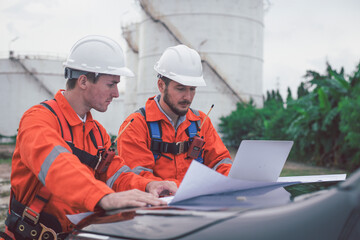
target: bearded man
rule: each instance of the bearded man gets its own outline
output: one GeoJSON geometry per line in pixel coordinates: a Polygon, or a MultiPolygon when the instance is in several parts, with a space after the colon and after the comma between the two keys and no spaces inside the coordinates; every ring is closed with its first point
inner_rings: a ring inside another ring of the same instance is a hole
{"type": "Polygon", "coordinates": [[[117,149],[119,154],[133,171],[142,176],[159,180],[173,181],[179,186],[193,159],[227,176],[231,167],[232,161],[229,153],[212,124],[210,119],[206,117],[205,113],[190,108],[198,86],[206,86],[203,76],[201,58],[196,51],[184,45],[178,45],[166,49],[154,67],[158,74],[158,79],[157,83],[160,94],[149,98],[145,106],[129,116],[120,127],[119,133],[127,126],[126,131],[122,134],[117,143],[117,149]]]}

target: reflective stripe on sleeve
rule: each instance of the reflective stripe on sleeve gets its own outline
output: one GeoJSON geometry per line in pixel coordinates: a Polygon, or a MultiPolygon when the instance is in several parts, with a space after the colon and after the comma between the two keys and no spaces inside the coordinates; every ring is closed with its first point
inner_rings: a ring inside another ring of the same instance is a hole
{"type": "Polygon", "coordinates": [[[127,172],[131,172],[131,170],[128,166],[124,165],[126,166],[121,167],[114,175],[107,180],[106,184],[107,184],[111,189],[114,183],[122,173],[127,172]]]}
{"type": "Polygon", "coordinates": [[[143,171],[147,171],[153,173],[153,170],[151,169],[140,166],[136,167],[131,171],[138,175],[143,171]]]}
{"type": "Polygon", "coordinates": [[[41,169],[38,175],[38,178],[42,183],[45,187],[45,179],[47,175],[49,169],[53,162],[58,156],[61,153],[66,152],[70,153],[69,152],[65,147],[61,146],[55,146],[45,159],[41,166],[41,169]]]}
{"type": "Polygon", "coordinates": [[[224,158],[226,159],[223,159],[216,164],[212,169],[216,171],[216,170],[220,164],[232,164],[233,163],[231,159],[227,158],[224,158]]]}

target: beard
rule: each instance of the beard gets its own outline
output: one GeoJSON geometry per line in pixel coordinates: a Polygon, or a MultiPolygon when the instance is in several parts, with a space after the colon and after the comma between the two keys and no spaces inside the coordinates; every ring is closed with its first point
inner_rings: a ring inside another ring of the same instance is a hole
{"type": "MultiPolygon", "coordinates": [[[[164,101],[174,113],[180,116],[184,116],[188,112],[188,108],[185,110],[180,110],[180,109],[176,107],[174,103],[170,101],[167,89],[167,87],[166,86],[164,93],[164,97],[163,99],[164,101]]],[[[191,104],[191,102],[184,100],[186,101],[182,101],[178,103],[180,104],[187,103],[187,104],[191,104]]]]}

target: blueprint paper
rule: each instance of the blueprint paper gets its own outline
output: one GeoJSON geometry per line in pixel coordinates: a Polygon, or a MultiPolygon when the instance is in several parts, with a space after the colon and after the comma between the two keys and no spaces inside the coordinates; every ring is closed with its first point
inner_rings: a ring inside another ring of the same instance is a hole
{"type": "Polygon", "coordinates": [[[291,184],[303,182],[332,181],[340,181],[346,179],[346,174],[320,175],[305,176],[285,177],[279,177],[277,182],[248,181],[230,178],[219,173],[196,161],[193,160],[187,172],[174,197],[172,197],[165,199],[169,205],[188,199],[200,196],[214,194],[257,188],[275,186],[281,186],[285,183],[291,184]]]}
{"type": "Polygon", "coordinates": [[[83,213],[68,215],[65,216],[72,222],[72,223],[76,225],[82,220],[88,216],[89,216],[95,212],[83,212],[83,213]]]}
{"type": "Polygon", "coordinates": [[[282,185],[284,183],[278,182],[268,182],[248,181],[230,178],[219,173],[196,161],[192,161],[192,162],[179,188],[171,202],[171,204],[191,198],[204,195],[214,194],[248,189],[261,187],[270,186],[282,185]]]}

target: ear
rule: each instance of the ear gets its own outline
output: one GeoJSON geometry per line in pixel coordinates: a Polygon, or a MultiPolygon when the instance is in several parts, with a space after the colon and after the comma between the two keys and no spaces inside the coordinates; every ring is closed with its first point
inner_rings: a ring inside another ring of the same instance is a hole
{"type": "Polygon", "coordinates": [[[163,93],[165,89],[166,86],[165,85],[164,81],[162,81],[159,77],[157,84],[158,84],[158,88],[161,93],[163,93]]]}
{"type": "Polygon", "coordinates": [[[87,88],[87,84],[88,80],[86,76],[84,75],[80,75],[77,81],[77,85],[82,89],[86,89],[87,88]]]}

